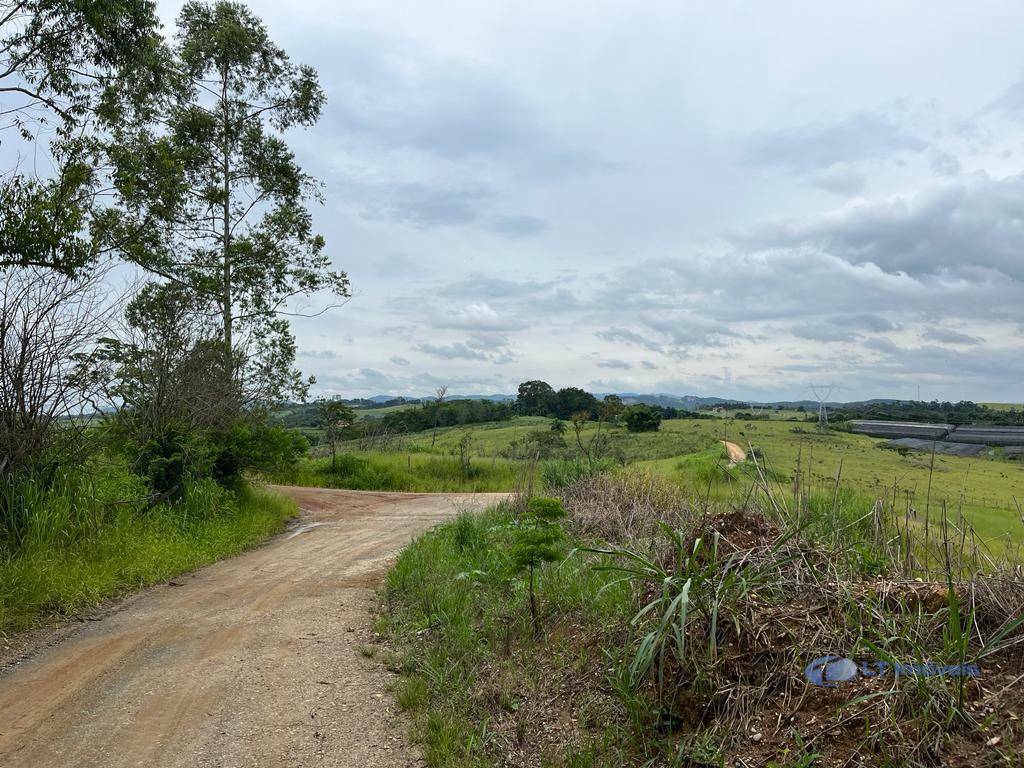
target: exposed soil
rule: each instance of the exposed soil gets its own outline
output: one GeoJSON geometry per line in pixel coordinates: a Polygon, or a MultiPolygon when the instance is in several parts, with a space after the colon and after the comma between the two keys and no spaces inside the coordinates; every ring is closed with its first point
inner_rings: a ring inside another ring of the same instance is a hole
{"type": "Polygon", "coordinates": [[[734,442],[722,440],[721,442],[725,445],[730,461],[730,466],[732,466],[745,462],[747,458],[746,451],[740,446],[734,442]]]}
{"type": "Polygon", "coordinates": [[[502,498],[504,494],[404,494],[279,487],[300,505],[302,516],[295,526],[263,547],[154,588],[84,622],[30,637],[28,647],[0,662],[0,766],[32,768],[124,767],[199,768],[339,766],[345,768],[409,766],[422,764],[405,740],[406,730],[386,691],[388,680],[379,663],[360,654],[359,647],[371,639],[371,608],[390,558],[412,538],[452,515],[461,506],[478,506],[502,498]]]}

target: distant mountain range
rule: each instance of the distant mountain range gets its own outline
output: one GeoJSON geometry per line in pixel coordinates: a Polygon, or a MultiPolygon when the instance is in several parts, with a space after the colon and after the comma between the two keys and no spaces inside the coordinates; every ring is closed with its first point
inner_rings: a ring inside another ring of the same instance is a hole
{"type": "MultiPolygon", "coordinates": [[[[647,393],[621,392],[617,393],[626,404],[643,404],[689,410],[697,410],[702,407],[719,405],[727,403],[744,402],[756,407],[781,407],[789,409],[818,407],[818,402],[813,400],[779,401],[766,402],[741,400],[736,398],[706,397],[691,395],[681,396],[663,393],[647,393]]],[[[506,394],[454,394],[446,396],[446,400],[479,399],[497,402],[510,402],[516,399],[516,395],[506,394]]],[[[415,402],[432,398],[403,397],[388,395],[378,395],[364,399],[378,403],[390,402],[399,399],[415,402]]],[[[828,402],[827,406],[878,404],[901,402],[896,399],[873,399],[865,401],[856,401],[852,403],[828,402]]],[[[600,399],[611,393],[593,393],[600,399]]]]}

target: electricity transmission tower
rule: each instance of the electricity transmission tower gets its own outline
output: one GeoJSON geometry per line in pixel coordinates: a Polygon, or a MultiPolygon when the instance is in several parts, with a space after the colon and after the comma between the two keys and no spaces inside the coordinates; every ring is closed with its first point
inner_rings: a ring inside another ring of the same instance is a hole
{"type": "Polygon", "coordinates": [[[829,399],[835,390],[840,389],[836,384],[821,385],[812,385],[808,387],[819,403],[818,418],[818,428],[822,430],[828,430],[829,426],[828,418],[827,403],[829,399]]]}

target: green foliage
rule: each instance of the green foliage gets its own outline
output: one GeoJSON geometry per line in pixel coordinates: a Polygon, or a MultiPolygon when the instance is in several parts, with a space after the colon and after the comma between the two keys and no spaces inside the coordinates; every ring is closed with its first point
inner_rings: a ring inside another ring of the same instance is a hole
{"type": "Polygon", "coordinates": [[[514,410],[510,404],[481,399],[471,400],[431,401],[418,408],[409,408],[393,411],[384,415],[382,421],[386,428],[402,432],[419,432],[431,429],[435,426],[442,427],[504,421],[511,419],[514,410]]]}
{"type": "Polygon", "coordinates": [[[523,470],[519,463],[499,458],[475,462],[468,473],[458,457],[371,452],[339,453],[333,471],[330,457],[301,459],[294,466],[281,466],[264,474],[270,482],[316,487],[413,492],[508,492],[515,488],[523,470]]]}
{"type": "Polygon", "coordinates": [[[565,533],[562,522],[567,514],[560,500],[553,498],[534,498],[530,499],[514,526],[515,538],[511,553],[514,567],[520,572],[559,560],[564,554],[565,533]]]}
{"type": "Polygon", "coordinates": [[[609,423],[615,423],[625,410],[625,406],[620,396],[613,394],[609,394],[604,397],[599,407],[599,415],[602,420],[609,423]]]}
{"type": "Polygon", "coordinates": [[[0,179],[0,209],[6,213],[0,220],[0,266],[41,267],[57,270],[68,275],[73,274],[93,260],[95,253],[95,244],[86,227],[88,208],[83,202],[88,200],[94,183],[94,175],[89,167],[70,163],[59,169],[58,178],[45,180],[31,179],[15,174],[7,179],[0,179]]]}
{"type": "Polygon", "coordinates": [[[576,458],[546,461],[542,463],[540,469],[540,474],[543,487],[549,492],[556,492],[586,477],[603,472],[610,471],[616,467],[615,462],[609,459],[602,459],[593,463],[576,458]]]}
{"type": "Polygon", "coordinates": [[[561,419],[571,419],[574,414],[585,413],[588,419],[597,417],[599,406],[598,402],[593,395],[577,387],[567,387],[557,391],[554,411],[554,415],[561,419]]]}
{"type": "Polygon", "coordinates": [[[652,495],[637,488],[620,498],[599,483],[591,495],[569,497],[578,533],[581,498],[613,515],[615,505],[631,523],[611,547],[579,547],[556,567],[542,567],[570,544],[538,540],[538,557],[525,557],[518,545],[523,520],[534,518],[561,525],[560,506],[544,499],[517,519],[511,507],[460,517],[412,543],[389,574],[380,629],[405,651],[394,666],[402,671],[408,704],[430,766],[492,765],[527,755],[531,764],[575,766],[729,764],[737,754],[765,764],[809,766],[873,753],[887,765],[930,765],[969,740],[974,753],[1000,730],[964,703],[974,684],[961,678],[900,676],[856,700],[856,722],[838,722],[844,738],[824,739],[814,720],[791,723],[784,747],[770,741],[754,746],[745,725],[773,721],[781,696],[786,705],[833,706],[836,699],[827,691],[788,689],[793,676],[819,648],[850,649],[890,663],[934,660],[941,664],[1013,658],[1024,622],[1014,597],[995,605],[976,596],[1008,583],[1001,574],[981,588],[947,581],[937,603],[927,599],[935,586],[892,575],[896,563],[885,546],[888,530],[872,543],[862,497],[836,489],[835,480],[811,491],[797,520],[789,509],[729,514],[704,502],[689,508],[674,495],[653,511],[674,522],[652,533],[636,523],[652,495]],[[533,566],[549,632],[542,637],[522,609],[532,596],[528,580],[508,577],[533,566]],[[535,731],[553,703],[564,709],[575,726],[568,738],[535,731]],[[862,548],[876,555],[881,570],[862,580],[863,569],[839,546],[862,548]],[[800,621],[808,605],[813,606],[814,622],[800,621]],[[823,601],[816,583],[827,583],[829,599],[823,601]]]}
{"type": "Polygon", "coordinates": [[[555,392],[551,386],[545,382],[538,380],[532,380],[519,384],[515,406],[516,412],[522,415],[533,416],[550,416],[556,411],[557,398],[555,392]]]}
{"type": "MultiPolygon", "coordinates": [[[[529,597],[525,580],[508,580],[511,567],[509,551],[516,534],[512,506],[503,504],[479,513],[465,514],[428,532],[403,551],[388,574],[383,595],[385,609],[377,627],[400,651],[392,666],[403,674],[395,691],[409,711],[428,766],[492,766],[496,730],[490,727],[497,709],[506,717],[515,712],[519,685],[526,689],[539,685],[537,665],[531,660],[547,656],[549,639],[537,641],[527,608],[529,597]],[[476,695],[483,679],[492,681],[486,696],[476,695]]],[[[611,625],[629,618],[629,594],[578,558],[571,558],[537,572],[536,594],[555,616],[574,616],[597,625],[611,625]]]]}
{"type": "Polygon", "coordinates": [[[1012,407],[1004,408],[992,408],[984,404],[978,404],[970,401],[942,402],[936,400],[931,402],[907,401],[848,403],[830,410],[830,418],[837,423],[855,419],[928,422],[935,422],[956,425],[974,424],[997,425],[1024,425],[1024,411],[1012,407]]]}
{"type": "Polygon", "coordinates": [[[329,399],[321,398],[316,405],[320,423],[324,432],[324,440],[330,445],[333,467],[336,463],[337,444],[346,437],[346,432],[356,420],[354,409],[337,399],[329,399]]]}
{"type": "Polygon", "coordinates": [[[309,447],[309,443],[301,434],[278,425],[268,423],[265,417],[254,415],[250,418],[235,422],[228,429],[215,431],[210,438],[213,447],[212,476],[220,482],[228,484],[235,482],[247,471],[268,472],[293,467],[309,447]]]}
{"type": "Polygon", "coordinates": [[[791,530],[774,543],[771,557],[751,564],[736,553],[726,555],[722,552],[720,537],[717,531],[709,543],[700,538],[690,541],[682,532],[663,525],[663,531],[671,546],[670,567],[646,553],[627,547],[616,547],[588,550],[615,558],[619,562],[598,566],[636,584],[638,593],[653,595],[632,618],[631,626],[644,630],[629,668],[629,681],[637,689],[653,674],[660,697],[667,693],[666,667],[670,659],[699,676],[707,672],[719,656],[717,625],[729,617],[728,608],[768,581],[784,560],[774,555],[793,534],[791,530]],[[707,627],[707,646],[691,649],[689,624],[697,618],[707,627]],[[694,665],[691,660],[696,656],[703,660],[694,665]]]}
{"type": "Polygon", "coordinates": [[[535,591],[536,570],[548,563],[558,562],[564,555],[565,531],[562,522],[567,514],[560,500],[552,498],[535,498],[530,499],[513,526],[514,538],[511,550],[511,562],[517,574],[528,574],[528,585],[530,610],[535,635],[539,636],[541,631],[535,591]]]}
{"type": "Polygon", "coordinates": [[[153,436],[141,446],[138,452],[137,466],[147,479],[152,490],[161,497],[180,498],[185,482],[194,477],[201,477],[210,470],[209,445],[184,429],[170,427],[164,431],[153,436]]]}
{"type": "Polygon", "coordinates": [[[65,0],[24,0],[15,4],[5,3],[0,11],[0,92],[4,92],[4,125],[0,127],[0,144],[15,136],[33,142],[48,138],[55,175],[42,181],[21,173],[18,168],[0,170],[0,266],[37,266],[73,275],[94,261],[104,244],[103,227],[96,224],[97,197],[103,188],[91,152],[98,143],[93,117],[116,100],[124,115],[130,106],[139,106],[150,95],[159,59],[160,42],[155,4],[149,0],[126,0],[100,3],[65,0]]]}
{"type": "Polygon", "coordinates": [[[564,437],[565,426],[564,422],[555,420],[551,430],[531,430],[521,437],[514,439],[506,448],[501,451],[501,455],[511,458],[523,460],[562,458],[570,453],[568,446],[564,437]],[[561,430],[555,429],[555,425],[561,426],[561,430]]]}
{"type": "Polygon", "coordinates": [[[50,475],[39,473],[5,473],[0,476],[0,552],[15,553],[22,550],[73,545],[93,534],[102,526],[118,502],[145,499],[148,486],[145,479],[130,472],[127,463],[96,455],[76,470],[59,467],[50,475]]]}
{"type": "Polygon", "coordinates": [[[624,412],[624,420],[628,430],[635,433],[644,432],[652,432],[657,431],[660,427],[662,417],[657,411],[648,406],[641,404],[627,407],[624,412]]]}

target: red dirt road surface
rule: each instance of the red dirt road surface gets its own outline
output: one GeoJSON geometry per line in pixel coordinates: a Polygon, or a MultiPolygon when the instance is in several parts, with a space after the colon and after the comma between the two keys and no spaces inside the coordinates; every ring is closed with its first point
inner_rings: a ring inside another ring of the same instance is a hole
{"type": "Polygon", "coordinates": [[[358,647],[369,639],[374,595],[391,557],[412,538],[468,506],[481,506],[504,497],[500,494],[400,494],[279,487],[304,511],[296,525],[263,547],[146,591],[115,609],[102,620],[81,623],[0,668],[0,765],[4,768],[271,768],[405,766],[421,764],[406,742],[406,729],[386,691],[388,679],[378,661],[361,656],[358,647]]]}
{"type": "Polygon", "coordinates": [[[725,446],[732,466],[746,461],[747,457],[746,451],[740,446],[733,442],[723,440],[722,442],[725,446]]]}

